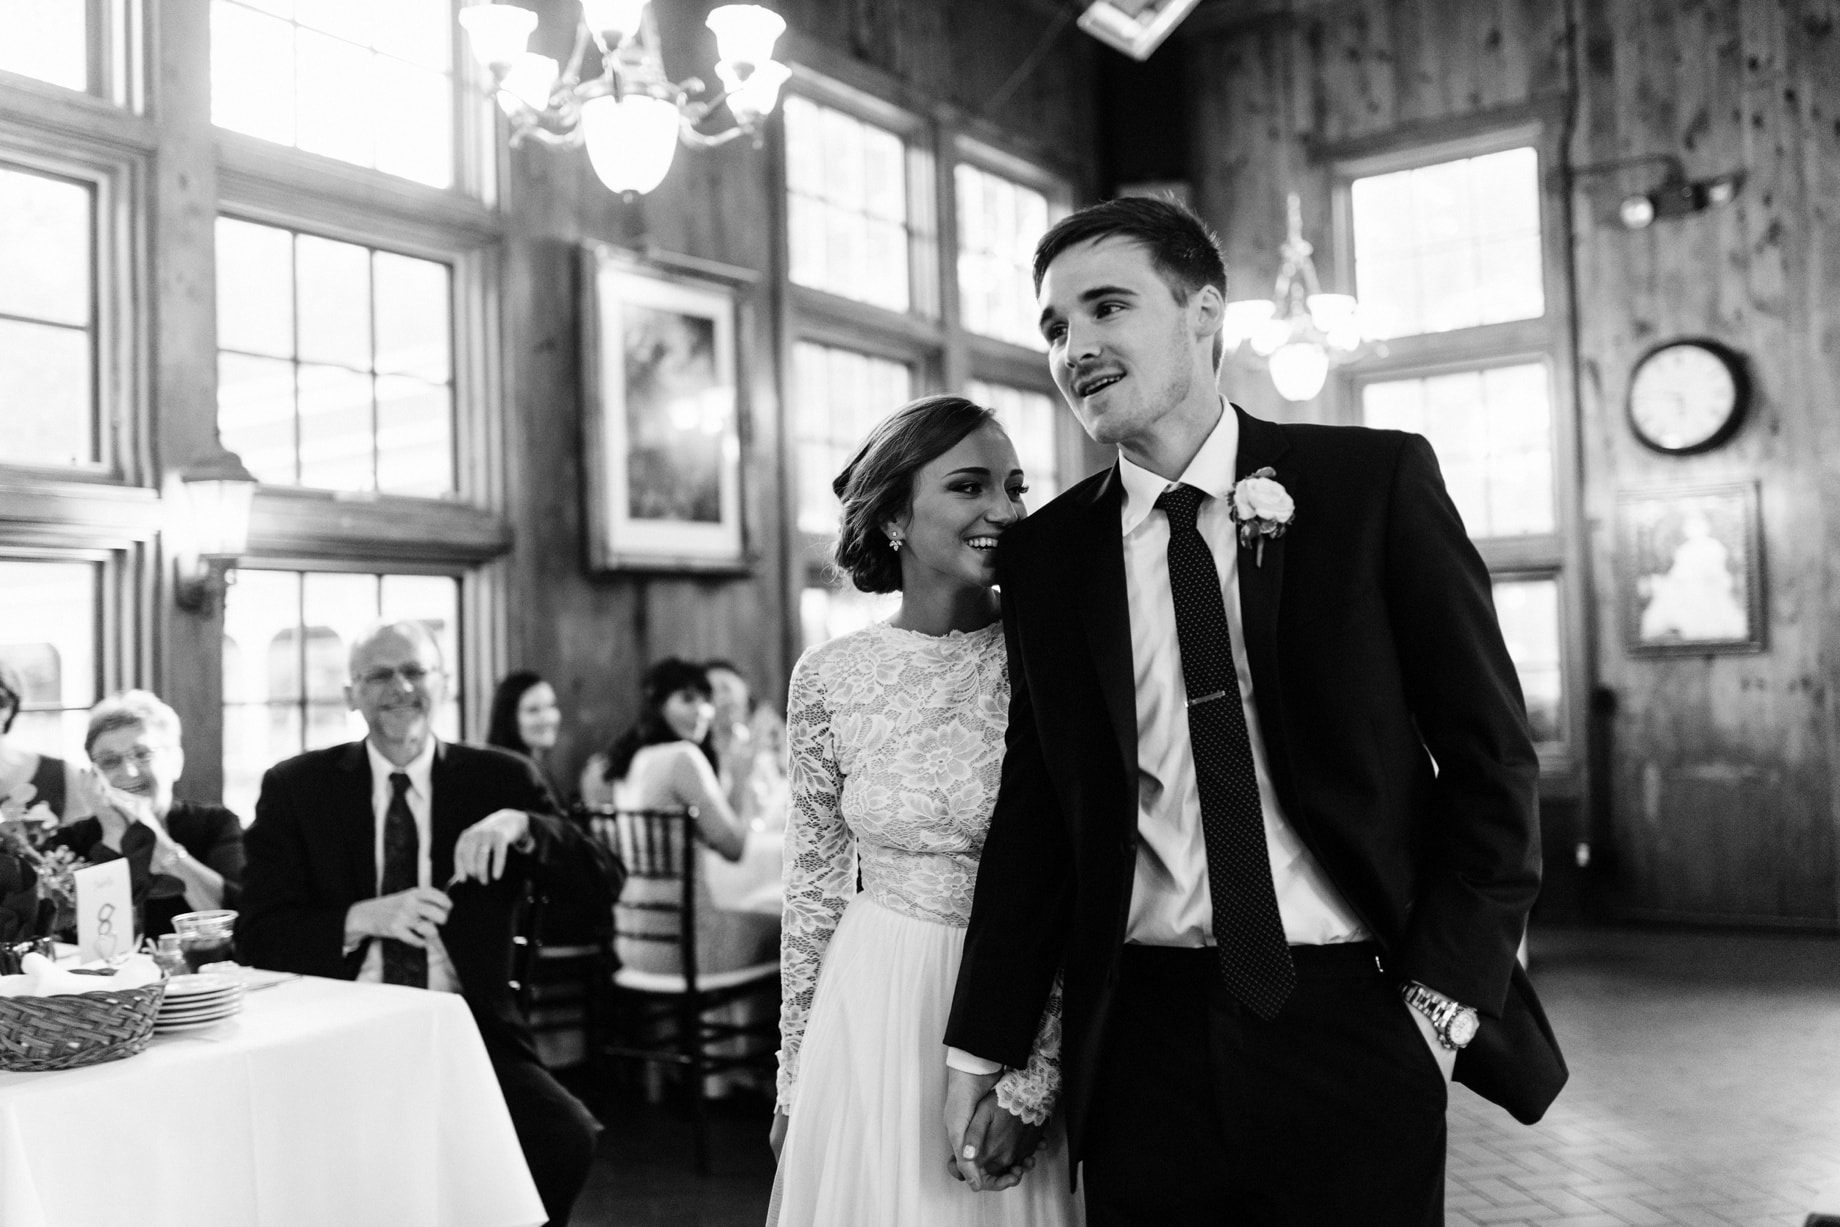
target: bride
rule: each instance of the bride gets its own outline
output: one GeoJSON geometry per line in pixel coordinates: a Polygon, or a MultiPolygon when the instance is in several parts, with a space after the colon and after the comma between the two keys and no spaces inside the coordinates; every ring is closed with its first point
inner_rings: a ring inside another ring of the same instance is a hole
{"type": "Polygon", "coordinates": [[[1028,1066],[1002,1075],[978,1160],[984,1196],[961,1184],[939,1133],[945,1094],[943,1039],[981,852],[999,781],[1010,691],[994,576],[996,540],[1024,512],[1022,474],[1014,447],[990,411],[953,395],[911,401],[875,427],[833,485],[844,506],[835,562],[863,592],[901,592],[900,608],[889,620],[811,648],[793,670],[788,703],[792,804],[785,855],[780,1073],[772,1141],[780,1162],[767,1222],[795,1227],[982,1227],[1057,1227],[1082,1221],[1069,1182],[1064,1134],[1049,1120],[1059,1083],[1059,995],[1051,997],[1028,1066]]]}

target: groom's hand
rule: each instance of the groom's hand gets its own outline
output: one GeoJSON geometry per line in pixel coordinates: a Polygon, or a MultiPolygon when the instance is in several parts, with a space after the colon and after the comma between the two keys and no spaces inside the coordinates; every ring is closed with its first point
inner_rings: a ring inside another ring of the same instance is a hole
{"type": "Polygon", "coordinates": [[[944,1115],[944,1124],[948,1147],[959,1176],[975,1190],[981,1191],[985,1184],[985,1177],[979,1162],[980,1155],[977,1146],[968,1143],[966,1136],[978,1107],[997,1082],[998,1074],[975,1074],[948,1067],[944,1115]],[[969,1144],[970,1154],[965,1154],[969,1144]]]}

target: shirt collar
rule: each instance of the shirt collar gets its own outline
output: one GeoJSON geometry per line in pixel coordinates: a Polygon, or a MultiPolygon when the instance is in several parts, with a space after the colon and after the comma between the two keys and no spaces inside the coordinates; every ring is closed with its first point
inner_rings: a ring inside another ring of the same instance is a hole
{"type": "MultiPolygon", "coordinates": [[[[1233,489],[1239,433],[1236,411],[1221,398],[1222,412],[1217,422],[1179,479],[1180,483],[1192,486],[1215,498],[1224,498],[1233,489]]],[[[1121,518],[1122,534],[1128,536],[1149,516],[1157,499],[1173,483],[1132,461],[1120,450],[1118,459],[1120,476],[1124,490],[1121,518]]]]}
{"type": "Polygon", "coordinates": [[[407,764],[399,767],[383,756],[368,736],[364,742],[372,771],[374,791],[388,795],[390,776],[399,770],[409,775],[411,790],[423,797],[431,797],[431,775],[438,739],[430,735],[421,753],[407,764]]]}

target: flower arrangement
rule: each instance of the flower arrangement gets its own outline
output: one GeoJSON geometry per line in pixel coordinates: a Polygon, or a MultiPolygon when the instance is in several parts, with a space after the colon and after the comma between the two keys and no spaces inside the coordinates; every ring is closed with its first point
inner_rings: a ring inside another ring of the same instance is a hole
{"type": "Polygon", "coordinates": [[[34,803],[34,788],[28,783],[0,801],[0,975],[16,971],[15,947],[30,951],[34,942],[50,937],[64,927],[75,908],[74,870],[79,862],[70,848],[48,847],[46,842],[59,825],[56,817],[44,802],[34,803]]]}
{"type": "Polygon", "coordinates": [[[1284,486],[1275,480],[1275,470],[1266,465],[1235,484],[1230,496],[1230,512],[1235,523],[1240,547],[1255,550],[1255,565],[1262,566],[1264,541],[1283,537],[1295,515],[1294,501],[1284,486]]]}

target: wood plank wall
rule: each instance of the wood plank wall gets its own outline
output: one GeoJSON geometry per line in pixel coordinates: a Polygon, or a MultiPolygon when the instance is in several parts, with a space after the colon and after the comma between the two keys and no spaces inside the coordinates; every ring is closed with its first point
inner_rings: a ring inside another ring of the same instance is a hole
{"type": "MultiPolygon", "coordinates": [[[[1195,113],[1192,175],[1200,208],[1221,229],[1245,294],[1275,274],[1286,185],[1306,194],[1306,234],[1332,262],[1326,168],[1310,156],[1324,144],[1427,134],[1524,107],[1576,115],[1569,160],[1575,167],[1643,154],[1674,153],[1694,177],[1742,169],[1749,178],[1733,206],[1631,232],[1615,221],[1619,197],[1654,185],[1655,169],[1583,178],[1572,196],[1582,517],[1589,557],[1588,626],[1574,628],[1569,646],[1587,656],[1586,684],[1604,687],[1614,704],[1600,811],[1592,816],[1599,897],[1615,915],[1835,928],[1840,914],[1840,747],[1836,743],[1834,681],[1840,653],[1840,513],[1840,216],[1840,4],[1827,0],[1297,0],[1284,11],[1246,17],[1247,5],[1203,5],[1186,30],[1195,113]],[[1615,511],[1619,491],[1753,481],[1761,486],[1767,649],[1757,654],[1633,659],[1623,647],[1615,511]],[[1657,340],[1694,334],[1718,337],[1748,356],[1757,388],[1752,420],[1730,444],[1697,458],[1668,458],[1644,450],[1627,429],[1624,410],[1633,362],[1657,340]]],[[[1246,379],[1232,389],[1257,411],[1284,412],[1269,391],[1246,379]]]]}
{"type": "MultiPolygon", "coordinates": [[[[781,703],[791,662],[784,611],[796,609],[796,593],[788,592],[782,440],[781,308],[770,261],[779,215],[773,145],[758,150],[743,140],[713,151],[680,150],[665,184],[648,196],[626,203],[600,187],[581,152],[516,151],[504,187],[508,225],[503,302],[511,514],[519,536],[504,573],[511,595],[507,663],[536,669],[555,681],[566,715],[557,761],[564,779],[635,716],[639,677],[648,664],[666,655],[732,658],[752,677],[765,702],[781,703]],[[748,296],[741,341],[746,421],[745,516],[756,565],[747,577],[718,579],[594,574],[585,571],[577,250],[588,241],[664,251],[759,272],[762,280],[748,296]]],[[[990,123],[1021,151],[1037,151],[1080,179],[1090,179],[1091,44],[1066,24],[997,115],[983,110],[1034,49],[1054,14],[1031,0],[958,0],[923,5],[899,0],[781,0],[775,5],[793,32],[782,54],[857,86],[887,87],[906,106],[943,109],[973,124],[990,123]]],[[[657,7],[670,75],[713,78],[714,38],[701,25],[710,2],[677,0],[657,7]]],[[[544,0],[542,36],[561,35],[573,0],[544,0]]]]}

